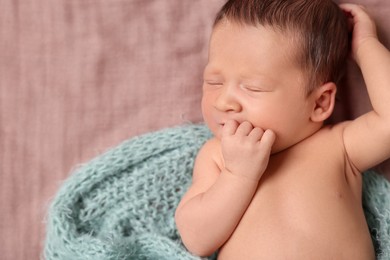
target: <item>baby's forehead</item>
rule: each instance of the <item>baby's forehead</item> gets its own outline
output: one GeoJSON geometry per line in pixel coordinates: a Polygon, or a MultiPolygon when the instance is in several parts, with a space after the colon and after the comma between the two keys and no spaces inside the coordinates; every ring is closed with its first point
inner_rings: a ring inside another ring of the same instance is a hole
{"type": "MultiPolygon", "coordinates": [[[[217,23],[213,26],[212,30],[211,39],[216,32],[224,29],[233,27],[237,30],[248,28],[259,28],[258,32],[261,33],[264,29],[272,32],[280,38],[280,44],[287,43],[297,47],[302,43],[304,37],[301,31],[296,28],[292,27],[283,27],[278,25],[264,24],[257,23],[255,24],[248,23],[238,20],[234,20],[230,18],[223,18],[217,23]]],[[[268,35],[264,35],[265,38],[268,35]]],[[[244,31],[246,30],[241,30],[244,31]]]]}
{"type": "Polygon", "coordinates": [[[298,48],[299,45],[295,43],[291,36],[269,26],[256,26],[225,21],[219,24],[214,28],[210,43],[208,65],[205,69],[204,73],[223,68],[232,68],[234,73],[239,69],[243,74],[259,77],[271,72],[273,78],[277,78],[276,74],[286,71],[296,71],[305,79],[306,72],[299,61],[298,48]]]}
{"type": "MultiPolygon", "coordinates": [[[[262,37],[272,37],[276,39],[275,44],[275,51],[281,52],[283,49],[289,61],[295,62],[298,65],[302,65],[301,60],[303,53],[302,46],[303,38],[299,32],[295,30],[291,29],[282,28],[278,26],[265,24],[267,25],[258,24],[254,25],[239,21],[224,18],[214,25],[211,36],[210,40],[210,44],[209,55],[212,55],[212,48],[217,48],[222,47],[218,44],[212,44],[214,39],[217,38],[224,37],[224,34],[219,32],[233,28],[241,33],[254,34],[258,33],[262,37]],[[272,33],[264,33],[265,30],[272,33]],[[249,28],[252,30],[244,30],[249,28]]],[[[223,41],[225,39],[219,39],[219,41],[223,41]]],[[[243,38],[238,40],[243,41],[243,38]]]]}

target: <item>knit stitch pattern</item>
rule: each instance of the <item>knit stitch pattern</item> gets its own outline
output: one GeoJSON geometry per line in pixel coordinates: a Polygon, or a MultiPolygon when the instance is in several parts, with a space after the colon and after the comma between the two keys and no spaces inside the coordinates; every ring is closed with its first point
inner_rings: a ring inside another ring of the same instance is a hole
{"type": "Polygon", "coordinates": [[[363,206],[366,218],[374,244],[376,252],[377,260],[390,260],[390,184],[386,178],[381,175],[377,174],[373,171],[366,171],[363,176],[363,206]]]}
{"type": "MultiPolygon", "coordinates": [[[[44,257],[48,260],[115,260],[123,259],[156,260],[197,260],[202,259],[192,255],[183,247],[174,222],[174,212],[181,198],[191,183],[193,165],[197,152],[205,141],[211,137],[209,130],[203,125],[184,125],[155,132],[132,138],[96,158],[77,169],[62,185],[51,205],[48,214],[44,257]]],[[[390,187],[387,180],[370,171],[364,178],[364,199],[366,216],[374,239],[379,260],[388,259],[390,248],[390,187]]],[[[216,259],[214,255],[205,259],[216,259]]]]}

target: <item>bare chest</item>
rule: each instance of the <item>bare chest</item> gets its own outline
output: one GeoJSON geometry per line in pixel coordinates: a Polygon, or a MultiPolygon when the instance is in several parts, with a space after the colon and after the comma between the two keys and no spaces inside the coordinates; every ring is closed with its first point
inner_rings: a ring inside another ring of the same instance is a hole
{"type": "Polygon", "coordinates": [[[335,259],[371,259],[366,256],[372,255],[372,245],[360,201],[361,191],[361,176],[345,172],[345,165],[338,154],[325,156],[320,152],[305,150],[299,150],[273,156],[253,198],[251,203],[236,229],[220,252],[220,259],[334,259],[329,257],[334,254],[335,259]],[[362,251],[360,256],[353,258],[358,243],[362,251]],[[244,251],[247,257],[242,258],[244,251]],[[354,249],[348,253],[349,247],[354,249]],[[339,254],[347,254],[345,258],[339,254]],[[360,258],[363,254],[366,258],[360,258]]]}

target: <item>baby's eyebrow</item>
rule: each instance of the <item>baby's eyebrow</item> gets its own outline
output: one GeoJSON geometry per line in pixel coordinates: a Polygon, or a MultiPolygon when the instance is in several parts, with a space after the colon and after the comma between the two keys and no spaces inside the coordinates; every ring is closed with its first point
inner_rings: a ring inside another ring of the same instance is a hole
{"type": "Polygon", "coordinates": [[[260,72],[256,72],[256,71],[254,72],[242,74],[240,77],[240,80],[245,81],[257,83],[264,82],[270,83],[274,83],[278,80],[270,76],[260,72]]]}
{"type": "Polygon", "coordinates": [[[206,65],[205,69],[204,70],[204,76],[205,74],[210,75],[219,75],[221,74],[221,70],[216,68],[217,67],[209,66],[211,65],[206,65]]]}

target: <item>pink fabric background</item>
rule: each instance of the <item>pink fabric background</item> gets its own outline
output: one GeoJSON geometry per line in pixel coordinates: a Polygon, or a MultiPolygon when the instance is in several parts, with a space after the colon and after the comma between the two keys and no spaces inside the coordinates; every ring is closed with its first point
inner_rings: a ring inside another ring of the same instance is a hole
{"type": "MultiPolygon", "coordinates": [[[[46,210],[57,189],[73,168],[121,142],[135,135],[187,122],[201,122],[200,105],[202,72],[207,56],[207,45],[214,13],[225,0],[168,1],[160,0],[37,0],[31,1],[1,0],[0,5],[0,220],[0,258],[6,260],[39,259],[43,243],[46,210]]],[[[348,87],[340,98],[346,106],[336,112],[340,118],[355,117],[370,108],[357,68],[350,65],[351,76],[347,81],[348,87]]],[[[386,0],[353,0],[360,3],[366,4],[379,23],[379,31],[382,39],[389,47],[390,39],[390,2],[386,0]]]]}

